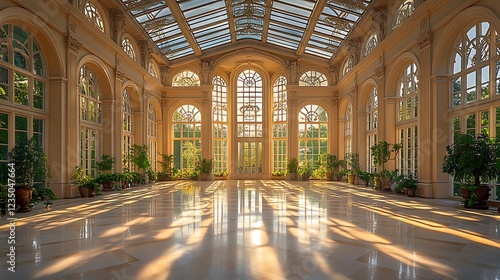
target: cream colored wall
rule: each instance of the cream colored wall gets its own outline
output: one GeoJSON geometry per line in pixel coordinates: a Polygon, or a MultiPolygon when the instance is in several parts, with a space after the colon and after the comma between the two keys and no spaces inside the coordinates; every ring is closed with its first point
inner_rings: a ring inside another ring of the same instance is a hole
{"type": "MultiPolygon", "coordinates": [[[[110,9],[118,3],[102,1],[107,31],[105,35],[87,21],[83,14],[65,0],[42,1],[10,0],[0,2],[0,23],[12,23],[28,29],[36,36],[44,51],[49,74],[48,114],[46,144],[53,175],[51,186],[60,198],[74,195],[68,185],[68,177],[79,162],[78,103],[77,87],[78,69],[86,63],[96,72],[104,91],[104,152],[121,159],[121,94],[126,85],[134,89],[134,107],[136,111],[137,143],[146,144],[147,110],[148,104],[153,101],[158,111],[158,152],[171,153],[171,118],[174,110],[181,105],[189,103],[198,107],[202,113],[203,141],[202,156],[208,158],[212,155],[211,128],[211,78],[218,73],[227,79],[229,97],[234,76],[238,71],[235,60],[260,70],[267,79],[266,91],[272,92],[272,78],[283,75],[288,78],[289,108],[289,157],[298,157],[297,112],[304,103],[316,103],[326,108],[330,121],[329,151],[342,156],[344,149],[344,113],[349,99],[353,107],[353,151],[359,153],[362,166],[366,164],[366,99],[372,85],[377,88],[379,95],[379,139],[394,142],[396,138],[395,99],[399,75],[407,64],[413,62],[418,65],[420,82],[418,127],[419,131],[419,195],[429,197],[448,197],[450,193],[449,176],[440,171],[445,146],[449,143],[449,104],[447,75],[451,49],[458,34],[468,23],[479,19],[488,21],[500,31],[500,8],[495,0],[474,1],[470,0],[451,1],[439,0],[427,0],[418,7],[407,22],[393,31],[392,26],[399,3],[388,1],[384,31],[386,36],[368,56],[362,57],[365,41],[374,30],[380,32],[378,23],[372,21],[371,13],[358,23],[350,38],[360,37],[361,42],[357,49],[359,63],[345,76],[341,74],[343,63],[348,54],[348,48],[342,47],[331,61],[317,60],[307,57],[299,58],[284,54],[270,46],[261,46],[255,43],[238,45],[238,50],[230,48],[188,60],[166,62],[152,44],[145,52],[136,49],[137,61],[132,60],[110,36],[112,22],[110,9]],[[298,87],[298,76],[309,69],[324,72],[329,77],[329,86],[320,88],[298,87]],[[172,76],[188,68],[202,78],[202,86],[195,88],[171,88],[172,76]],[[141,65],[143,59],[154,58],[159,65],[161,78],[157,80],[141,65]],[[295,72],[292,62],[298,66],[295,72]],[[203,62],[210,67],[204,69],[203,62]]],[[[125,28],[118,31],[118,36],[124,33],[133,34],[136,45],[147,37],[139,38],[134,34],[142,34],[136,23],[125,17],[125,28]]],[[[500,100],[492,98],[485,106],[498,105],[500,100]]],[[[269,174],[271,162],[267,160],[265,170],[269,174]]],[[[0,110],[10,109],[0,104],[0,110]]]]}

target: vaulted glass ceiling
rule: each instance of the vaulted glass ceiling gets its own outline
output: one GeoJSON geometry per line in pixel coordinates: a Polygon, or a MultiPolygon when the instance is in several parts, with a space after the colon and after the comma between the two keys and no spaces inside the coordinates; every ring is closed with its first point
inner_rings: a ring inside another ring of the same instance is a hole
{"type": "Polygon", "coordinates": [[[222,45],[236,42],[243,39],[251,39],[279,46],[293,50],[298,56],[306,53],[329,60],[335,53],[337,49],[367,9],[372,0],[217,0],[121,0],[126,9],[145,31],[160,50],[170,61],[191,55],[202,55],[204,51],[222,45]]]}

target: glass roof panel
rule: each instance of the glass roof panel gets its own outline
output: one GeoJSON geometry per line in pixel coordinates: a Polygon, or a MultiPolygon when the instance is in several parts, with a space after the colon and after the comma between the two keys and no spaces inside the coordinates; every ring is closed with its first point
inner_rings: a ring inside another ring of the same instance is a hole
{"type": "Polygon", "coordinates": [[[201,50],[208,49],[207,45],[212,46],[214,45],[206,42],[212,40],[216,41],[215,45],[219,44],[222,42],[230,41],[229,25],[227,19],[227,10],[224,1],[214,0],[188,0],[182,1],[178,0],[179,6],[185,17],[190,30],[201,50]]]}
{"type": "Polygon", "coordinates": [[[314,32],[309,39],[305,52],[308,53],[324,57],[328,56],[331,57],[341,43],[349,34],[368,7],[372,0],[359,0],[355,1],[335,0],[329,0],[325,6],[314,28],[314,32]]]}
{"type": "Polygon", "coordinates": [[[196,43],[202,52],[211,48],[232,42],[230,30],[235,30],[235,40],[248,39],[262,40],[262,34],[266,32],[267,43],[295,50],[299,55],[303,52],[323,58],[330,58],[367,10],[373,0],[327,0],[325,5],[321,5],[315,0],[232,0],[231,7],[227,6],[228,1],[216,0],[179,0],[175,1],[155,0],[120,0],[127,12],[139,23],[151,39],[166,56],[170,60],[194,54],[193,48],[196,43]],[[305,31],[310,22],[316,22],[310,37],[304,37],[305,31]],[[317,6],[322,8],[321,13],[313,13],[317,6]],[[299,46],[307,42],[306,47],[303,51],[299,46]],[[312,14],[319,15],[318,19],[311,19],[312,14]],[[182,15],[177,14],[171,11],[181,11],[182,15]],[[232,22],[227,21],[229,17],[233,18],[232,22]],[[187,38],[194,38],[188,42],[187,38]],[[179,24],[183,27],[182,32],[179,24]],[[271,6],[265,5],[269,2],[271,6]]]}

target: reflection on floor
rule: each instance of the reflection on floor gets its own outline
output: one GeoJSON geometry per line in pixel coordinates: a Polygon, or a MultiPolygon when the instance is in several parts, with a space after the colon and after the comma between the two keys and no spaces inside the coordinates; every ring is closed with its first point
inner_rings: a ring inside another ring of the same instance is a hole
{"type": "Polygon", "coordinates": [[[417,198],[374,191],[364,187],[322,181],[298,182],[252,180],[206,182],[184,181],[162,182],[150,187],[144,187],[94,198],[57,201],[51,210],[16,215],[16,273],[9,272],[7,263],[9,226],[5,216],[0,219],[0,279],[271,279],[500,279],[500,215],[492,210],[466,210],[459,207],[457,201],[417,198]]]}

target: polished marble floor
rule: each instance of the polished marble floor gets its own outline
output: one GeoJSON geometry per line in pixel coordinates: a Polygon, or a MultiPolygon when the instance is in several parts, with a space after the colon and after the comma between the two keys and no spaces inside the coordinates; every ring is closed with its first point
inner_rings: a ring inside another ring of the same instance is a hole
{"type": "Polygon", "coordinates": [[[5,216],[0,219],[0,279],[262,279],[500,279],[500,214],[492,210],[467,210],[460,207],[458,200],[411,198],[405,196],[374,191],[366,187],[321,181],[297,182],[254,180],[204,182],[178,181],[159,183],[151,187],[141,187],[88,199],[57,200],[51,210],[41,210],[40,206],[30,213],[16,214],[15,229],[16,273],[8,271],[7,255],[9,251],[9,224],[5,216]]]}

